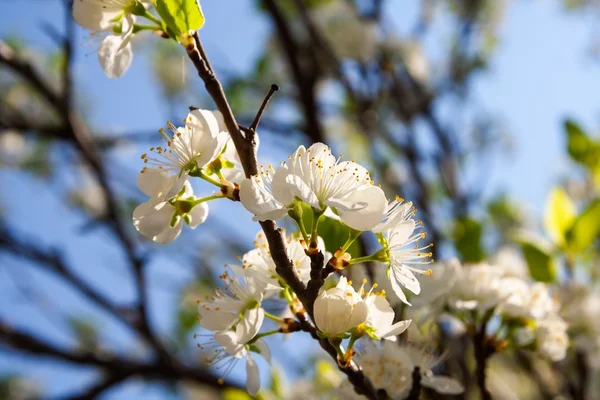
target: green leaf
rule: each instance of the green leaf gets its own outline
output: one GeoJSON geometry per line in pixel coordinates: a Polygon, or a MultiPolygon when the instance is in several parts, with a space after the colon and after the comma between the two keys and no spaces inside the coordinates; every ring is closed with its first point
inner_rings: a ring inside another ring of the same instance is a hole
{"type": "Polygon", "coordinates": [[[569,251],[576,253],[586,250],[600,235],[600,199],[597,199],[587,206],[587,207],[576,219],[567,235],[568,245],[569,251]]]}
{"type": "Polygon", "coordinates": [[[284,371],[277,367],[271,367],[271,377],[270,390],[277,398],[282,399],[284,398],[286,383],[284,371]]]}
{"type": "Polygon", "coordinates": [[[577,215],[576,207],[565,191],[561,187],[556,187],[551,192],[548,199],[544,219],[544,224],[550,236],[557,245],[564,248],[566,244],[566,234],[572,226],[577,215]]]}
{"type": "Polygon", "coordinates": [[[166,26],[168,35],[177,40],[181,34],[200,29],[205,24],[205,19],[200,5],[198,0],[156,0],[156,9],[166,26]]]}
{"type": "Polygon", "coordinates": [[[456,221],[453,234],[456,249],[460,254],[465,262],[479,262],[483,261],[485,257],[485,253],[482,247],[481,240],[483,229],[479,222],[469,217],[465,217],[456,221]]]}
{"type": "Polygon", "coordinates": [[[234,389],[228,388],[230,389],[226,389],[222,392],[221,399],[224,400],[253,400],[253,397],[249,395],[246,391],[239,389],[234,389]]]}
{"type": "MultiPolygon", "coordinates": [[[[321,218],[318,227],[318,234],[325,241],[326,250],[332,253],[344,245],[350,234],[350,229],[339,221],[329,218],[321,218]]],[[[312,209],[309,205],[302,203],[303,213],[303,221],[306,228],[310,233],[313,219],[313,213],[312,209]]],[[[359,240],[357,239],[352,244],[347,251],[354,258],[363,256],[360,246],[359,240]]]]}
{"type": "Polygon", "coordinates": [[[554,282],[556,279],[556,266],[554,258],[552,257],[550,249],[543,242],[530,238],[520,238],[518,240],[525,259],[527,263],[532,278],[541,282],[554,282]]]}

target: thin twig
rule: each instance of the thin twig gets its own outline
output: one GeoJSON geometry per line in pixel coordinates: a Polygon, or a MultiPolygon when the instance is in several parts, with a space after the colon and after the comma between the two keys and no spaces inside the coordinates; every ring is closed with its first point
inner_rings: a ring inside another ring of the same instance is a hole
{"type": "Polygon", "coordinates": [[[272,84],[270,89],[258,111],[252,123],[249,127],[250,130],[256,131],[257,128],[260,122],[262,116],[271,98],[279,89],[278,85],[274,84],[272,84]]]}

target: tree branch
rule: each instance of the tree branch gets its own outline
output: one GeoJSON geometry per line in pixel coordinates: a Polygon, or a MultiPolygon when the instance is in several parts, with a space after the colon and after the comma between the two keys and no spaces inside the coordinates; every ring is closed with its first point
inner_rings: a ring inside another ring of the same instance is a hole
{"type": "MultiPolygon", "coordinates": [[[[197,32],[192,37],[188,38],[184,43],[187,54],[194,65],[209,94],[222,114],[239,156],[247,178],[257,173],[258,169],[257,165],[256,142],[253,137],[244,136],[241,131],[226,97],[220,82],[211,68],[197,32]]],[[[306,309],[312,311],[314,300],[310,303],[306,296],[307,289],[296,273],[291,261],[287,255],[284,237],[282,231],[278,229],[273,221],[263,221],[261,225],[268,241],[271,254],[276,265],[276,271],[294,291],[306,309]]],[[[388,399],[386,391],[378,391],[356,363],[352,362],[345,368],[340,367],[341,371],[345,373],[358,394],[363,394],[372,400],[388,399]]],[[[325,340],[319,339],[321,346],[337,360],[337,354],[334,348],[325,340]]],[[[248,135],[250,128],[243,131],[248,135]]],[[[314,333],[313,339],[316,335],[316,330],[313,325],[314,333]]]]}
{"type": "MultiPolygon", "coordinates": [[[[0,320],[0,344],[7,345],[14,349],[37,356],[49,357],[73,364],[90,366],[102,369],[114,384],[134,376],[148,378],[163,379],[169,381],[185,380],[191,382],[204,384],[215,388],[238,387],[229,383],[219,384],[217,377],[203,369],[195,367],[188,367],[177,362],[170,363],[162,361],[151,363],[145,363],[120,357],[118,358],[86,352],[72,352],[64,350],[42,341],[29,334],[12,328],[4,322],[0,320]]],[[[87,390],[99,390],[103,384],[98,383],[87,390]]],[[[105,388],[111,387],[106,382],[105,388]]]]}

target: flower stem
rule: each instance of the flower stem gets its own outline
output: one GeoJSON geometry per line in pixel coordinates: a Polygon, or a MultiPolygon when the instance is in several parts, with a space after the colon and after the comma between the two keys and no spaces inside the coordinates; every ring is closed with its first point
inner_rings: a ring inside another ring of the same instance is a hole
{"type": "Polygon", "coordinates": [[[347,240],[342,247],[341,254],[345,253],[355,240],[359,237],[362,232],[357,230],[351,229],[347,240]]]}
{"type": "Polygon", "coordinates": [[[133,31],[133,33],[137,33],[141,31],[150,30],[154,31],[158,30],[162,31],[162,27],[157,25],[142,25],[134,24],[133,31]]]}
{"type": "Polygon", "coordinates": [[[273,330],[257,334],[257,335],[248,342],[248,344],[252,344],[256,342],[258,340],[264,337],[272,335],[279,333],[281,333],[281,331],[278,327],[278,329],[273,330]]]}
{"type": "Polygon", "coordinates": [[[219,193],[220,194],[217,194],[203,198],[200,198],[190,203],[194,206],[195,206],[201,203],[215,199],[226,198],[226,197],[219,193]]]}
{"type": "Polygon", "coordinates": [[[349,260],[350,265],[357,264],[357,263],[373,261],[378,261],[377,253],[371,255],[362,257],[353,258],[349,260]]]}
{"type": "Polygon", "coordinates": [[[155,23],[159,25],[160,26],[162,26],[162,21],[146,10],[146,11],[142,16],[155,23]]]}
{"type": "Polygon", "coordinates": [[[329,338],[329,342],[335,349],[337,353],[339,361],[344,359],[344,353],[341,347],[341,340],[338,338],[329,338]]]}
{"type": "Polygon", "coordinates": [[[195,176],[200,178],[220,188],[221,188],[222,184],[222,183],[215,180],[211,178],[207,175],[202,172],[202,170],[198,170],[194,175],[190,174],[191,176],[195,176]]]}
{"type": "Polygon", "coordinates": [[[277,316],[272,314],[265,311],[264,312],[264,316],[267,318],[277,322],[283,322],[283,319],[277,316]]]}

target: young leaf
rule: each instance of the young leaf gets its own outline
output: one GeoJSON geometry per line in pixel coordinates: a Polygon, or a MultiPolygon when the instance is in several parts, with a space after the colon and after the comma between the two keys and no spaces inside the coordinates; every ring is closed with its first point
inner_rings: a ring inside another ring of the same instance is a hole
{"type": "Polygon", "coordinates": [[[575,206],[565,191],[561,187],[556,187],[551,192],[548,199],[544,219],[545,226],[550,236],[557,245],[564,248],[566,244],[566,234],[572,226],[577,215],[577,211],[575,206]]]}
{"type": "Polygon", "coordinates": [[[600,199],[596,199],[577,217],[567,236],[569,244],[569,250],[575,253],[581,252],[587,249],[600,235],[600,199]]]}
{"type": "Polygon", "coordinates": [[[181,34],[200,29],[205,24],[205,19],[200,5],[198,0],[156,0],[156,9],[165,24],[167,28],[167,32],[172,38],[177,39],[181,34]]]}
{"type": "Polygon", "coordinates": [[[541,243],[537,243],[539,242],[522,238],[519,240],[523,255],[527,263],[532,278],[541,282],[552,282],[556,280],[556,265],[554,259],[547,248],[541,243]]]}
{"type": "Polygon", "coordinates": [[[467,218],[457,219],[453,234],[455,241],[456,250],[461,254],[464,261],[467,262],[481,262],[485,257],[485,253],[482,247],[481,240],[483,228],[479,222],[471,218],[467,218]]]}

